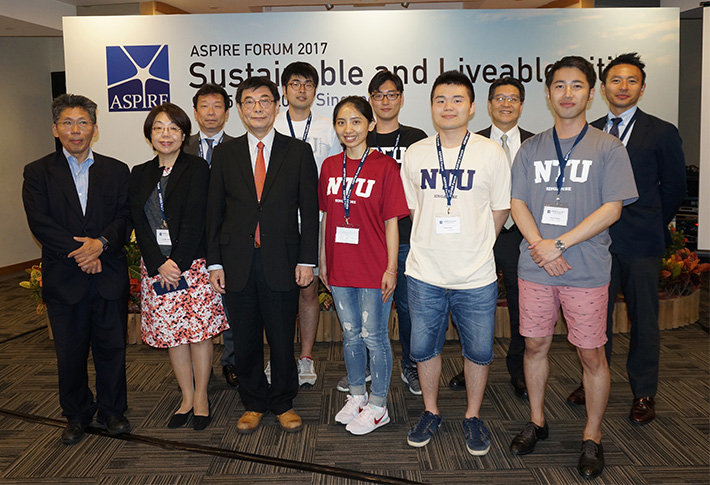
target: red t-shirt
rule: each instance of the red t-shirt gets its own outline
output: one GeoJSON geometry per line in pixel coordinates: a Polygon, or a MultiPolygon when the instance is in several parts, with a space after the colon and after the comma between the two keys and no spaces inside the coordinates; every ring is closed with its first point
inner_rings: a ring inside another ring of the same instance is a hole
{"type": "MultiPolygon", "coordinates": [[[[373,150],[367,157],[355,183],[350,199],[350,225],[359,228],[359,244],[335,243],[336,227],[345,225],[344,209],[342,199],[342,153],[328,158],[323,163],[319,183],[319,209],[326,213],[325,246],[328,282],[335,286],[363,288],[380,288],[383,275],[387,266],[387,254],[384,222],[395,217],[399,218],[409,215],[398,166],[394,159],[373,150]]],[[[348,158],[346,173],[348,178],[353,177],[360,161],[348,158]]]]}

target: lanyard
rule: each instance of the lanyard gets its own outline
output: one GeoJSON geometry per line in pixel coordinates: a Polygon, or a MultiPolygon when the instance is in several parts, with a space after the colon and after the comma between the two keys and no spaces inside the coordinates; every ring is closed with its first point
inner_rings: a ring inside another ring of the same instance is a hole
{"type": "MultiPolygon", "coordinates": [[[[390,155],[393,159],[396,153],[399,146],[400,139],[401,133],[401,128],[398,128],[395,143],[390,155]]],[[[377,132],[376,129],[372,131],[373,137],[373,141],[376,146],[378,151],[383,154],[387,155],[379,145],[376,140],[377,136],[377,132]]]]}
{"type": "Polygon", "coordinates": [[[443,153],[439,135],[437,133],[436,144],[443,189],[447,200],[449,214],[454,191],[458,181],[459,170],[465,150],[468,141],[471,133],[468,130],[461,145],[454,170],[452,171],[448,171],[449,175],[453,171],[450,184],[444,164],[443,153]]]}
{"type": "Polygon", "coordinates": [[[163,228],[167,228],[167,223],[165,214],[164,209],[164,202],[160,179],[157,183],[157,188],[156,186],[157,191],[159,206],[161,214],[163,228]]]}
{"type": "MultiPolygon", "coordinates": [[[[205,159],[203,151],[203,143],[207,138],[202,138],[204,139],[199,139],[199,157],[205,159]]],[[[219,140],[216,144],[213,145],[213,149],[223,141],[224,133],[223,133],[219,140]]]]}
{"type": "Polygon", "coordinates": [[[586,134],[589,125],[585,123],[584,127],[577,137],[574,143],[564,158],[562,154],[559,138],[555,127],[553,127],[553,138],[557,154],[560,171],[560,174],[557,179],[556,184],[558,189],[557,198],[559,199],[564,177],[564,171],[569,158],[574,148],[576,147],[586,134]]]}
{"type": "Polygon", "coordinates": [[[343,153],[343,165],[342,188],[343,205],[346,223],[349,224],[350,210],[350,197],[357,178],[369,153],[369,147],[367,147],[360,161],[350,184],[346,190],[346,171],[347,155],[345,150],[343,153]]]}
{"type": "Polygon", "coordinates": [[[620,140],[626,145],[623,141],[627,135],[630,129],[633,125],[635,121],[636,117],[638,113],[638,110],[636,110],[626,126],[620,138],[618,139],[620,140]]]}
{"type": "MultiPolygon", "coordinates": [[[[310,126],[312,119],[312,112],[310,112],[308,117],[306,123],[302,139],[302,141],[306,142],[310,128],[310,126]]],[[[286,116],[291,135],[291,137],[296,138],[296,137],[292,122],[289,112],[287,110],[286,116]]]]}

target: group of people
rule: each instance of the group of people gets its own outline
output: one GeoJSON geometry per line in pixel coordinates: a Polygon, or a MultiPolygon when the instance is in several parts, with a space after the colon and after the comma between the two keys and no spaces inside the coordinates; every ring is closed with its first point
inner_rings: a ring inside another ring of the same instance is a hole
{"type": "Polygon", "coordinates": [[[62,95],[53,102],[53,131],[63,149],[25,166],[23,198],[31,231],[42,245],[44,292],[58,356],[60,402],[68,423],[61,440],[68,445],[80,441],[98,410],[97,423],[113,434],[131,432],[126,412],[125,348],[127,273],[123,248],[133,226],[142,255],[142,337],[148,345],[167,349],[183,398],[167,427],[207,428],[212,418],[207,388],[212,366],[212,336],[224,335],[223,375],[239,392],[244,411],[237,424],[238,433],[254,433],[266,413],[273,412],[284,432],[300,431],[303,422],[292,404],[300,386],[314,385],[317,378],[312,353],[318,322],[318,278],[331,291],[343,332],[343,353],[347,372],[336,388],[349,394],[334,419],[354,435],[367,434],[390,422],[387,399],[394,364],[387,323],[394,300],[402,349],[401,378],[411,392],[423,397],[424,411],[408,433],[406,442],[413,447],[426,447],[441,425],[438,397],[445,333],[451,316],[462,345],[463,371],[451,380],[450,388],[466,390],[467,405],[462,426],[466,449],[473,455],[486,455],[492,440],[480,412],[493,355],[494,320],[500,272],[507,292],[512,337],[506,361],[515,395],[530,402],[530,421],[509,445],[512,453],[524,456],[549,435],[544,406],[549,351],[560,305],[582,366],[582,385],[567,399],[588,408],[578,469],[587,479],[600,475],[604,466],[601,425],[608,398],[613,306],[618,289],[623,289],[633,326],[627,369],[634,396],[630,420],[642,424],[654,419],[659,355],[657,279],[668,226],[685,194],[685,164],[678,131],[671,125],[636,108],[645,87],[645,66],[636,53],[619,55],[601,72],[601,90],[609,105],[609,114],[590,125],[585,118],[597,78],[593,65],[577,55],[564,57],[547,69],[545,87],[555,126],[535,136],[517,126],[525,100],[525,85],[510,76],[491,83],[487,106],[493,125],[474,135],[467,127],[476,110],[471,79],[456,70],[442,73],[432,85],[430,101],[435,135],[398,123],[405,96],[403,80],[390,71],[378,71],[368,86],[369,97],[346,96],[334,108],[332,122],[311,111],[319,81],[315,67],[294,61],[282,72],[281,89],[289,108],[279,114],[280,88],[264,76],[245,79],[236,90],[236,106],[247,133],[234,139],[223,132],[232,100],[221,86],[206,84],[192,98],[198,133],[191,136],[190,116],[170,102],[151,109],[143,130],[157,157],[133,168],[90,150],[96,131],[96,104],[81,95],[62,95]],[[96,367],[96,400],[89,389],[86,366],[89,347],[96,367]],[[295,322],[299,322],[301,357],[294,359],[295,322]],[[264,332],[271,350],[264,366],[264,332]]]}

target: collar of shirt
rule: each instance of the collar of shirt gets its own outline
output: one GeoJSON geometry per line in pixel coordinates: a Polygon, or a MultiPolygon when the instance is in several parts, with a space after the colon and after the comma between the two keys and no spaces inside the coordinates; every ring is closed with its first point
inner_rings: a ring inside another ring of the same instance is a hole
{"type": "Polygon", "coordinates": [[[258,139],[248,131],[247,136],[251,161],[252,169],[254,169],[258,150],[258,143],[261,141],[264,145],[264,152],[265,168],[268,170],[270,156],[275,136],[275,131],[272,127],[268,134],[261,140],[258,139]]]}
{"type": "Polygon", "coordinates": [[[507,132],[502,132],[495,124],[491,124],[491,130],[490,139],[501,145],[501,138],[504,133],[508,136],[507,142],[511,155],[511,159],[514,159],[520,147],[521,143],[520,131],[517,124],[512,129],[507,132]]]}
{"type": "Polygon", "coordinates": [[[203,148],[205,151],[208,147],[206,142],[204,141],[209,138],[213,139],[216,142],[213,144],[213,148],[216,147],[224,135],[224,130],[222,130],[213,136],[209,136],[204,133],[201,131],[198,132],[199,139],[202,144],[203,142],[203,148]]]}
{"type": "MultiPolygon", "coordinates": [[[[618,127],[620,135],[623,134],[628,124],[638,109],[637,106],[633,106],[622,113],[619,116],[622,120],[618,127]]],[[[618,117],[610,112],[608,112],[605,126],[604,131],[608,133],[613,125],[612,119],[618,117]]],[[[629,138],[633,129],[633,125],[626,135],[625,139],[620,141],[626,145],[629,138]]]]}

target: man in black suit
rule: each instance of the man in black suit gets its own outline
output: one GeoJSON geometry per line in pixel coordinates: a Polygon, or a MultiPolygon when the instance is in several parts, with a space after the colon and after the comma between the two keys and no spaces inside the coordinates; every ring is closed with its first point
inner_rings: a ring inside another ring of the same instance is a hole
{"type": "MultiPolygon", "coordinates": [[[[206,160],[210,167],[214,148],[221,143],[234,138],[224,133],[224,127],[229,118],[229,109],[231,105],[231,100],[225,89],[218,85],[209,83],[199,88],[193,97],[194,116],[199,126],[199,132],[190,136],[183,150],[186,153],[198,156],[206,160]]],[[[223,349],[221,360],[223,374],[227,383],[235,388],[239,385],[235,370],[234,345],[231,329],[227,329],[222,333],[223,349]]]]}
{"type": "Polygon", "coordinates": [[[127,317],[128,275],[126,258],[123,250],[131,231],[130,211],[128,199],[129,169],[123,162],[91,152],[91,142],[98,132],[96,121],[96,104],[84,96],[65,94],[55,99],[52,105],[54,136],[58,138],[63,148],[27,165],[24,170],[23,201],[30,229],[42,246],[43,298],[47,306],[57,356],[60,404],[69,423],[62,433],[63,444],[79,443],[98,409],[97,424],[114,434],[130,432],[130,424],[124,416],[127,406],[125,355],[127,317]],[[96,403],[88,384],[87,360],[91,347],[96,374],[96,403]]]}
{"type": "Polygon", "coordinates": [[[293,409],[292,402],[298,391],[297,369],[294,357],[294,333],[300,287],[308,286],[313,281],[313,269],[317,261],[318,209],[317,192],[317,170],[310,144],[285,136],[272,129],[278,110],[279,93],[277,86],[266,77],[253,77],[241,82],[236,95],[237,107],[247,131],[245,135],[219,145],[213,155],[207,214],[207,259],[212,289],[223,294],[225,306],[231,316],[240,396],[246,410],[238,423],[238,433],[250,433],[257,430],[264,412],[274,412],[283,431],[299,431],[302,427],[301,419],[293,409]],[[263,334],[265,330],[270,347],[272,377],[270,387],[263,371],[263,334]],[[301,234],[298,229],[298,210],[301,214],[301,234]]]}
{"type": "MultiPolygon", "coordinates": [[[[525,339],[519,334],[519,320],[517,272],[518,261],[520,252],[519,247],[523,237],[510,215],[496,240],[494,247],[494,253],[497,270],[502,271],[507,297],[511,338],[506,359],[507,368],[511,377],[511,383],[517,396],[522,398],[527,396],[523,366],[525,346],[525,339]]],[[[518,121],[521,115],[525,98],[525,87],[518,79],[511,77],[504,77],[493,82],[490,86],[488,96],[488,109],[492,125],[477,133],[495,141],[502,146],[511,164],[522,143],[535,134],[518,127],[518,121]]],[[[449,386],[454,390],[466,388],[463,371],[451,379],[449,386]]]]}
{"type": "MultiPolygon", "coordinates": [[[[593,126],[618,137],[626,146],[631,162],[639,196],[636,202],[623,208],[620,219],[610,227],[612,264],[607,323],[606,357],[609,363],[612,355],[613,317],[615,300],[620,288],[623,292],[631,322],[630,348],[627,363],[627,371],[634,398],[629,418],[632,422],[640,424],[651,422],[655,416],[655,396],[657,392],[660,350],[658,283],[662,257],[670,240],[668,227],[684,198],[686,190],[685,160],[680,136],[675,126],[637,108],[637,104],[645,89],[645,65],[636,52],[619,55],[607,65],[601,75],[601,91],[609,105],[609,114],[593,122],[593,126]]],[[[568,401],[577,404],[585,404],[584,388],[580,386],[568,397],[568,401]]]]}

